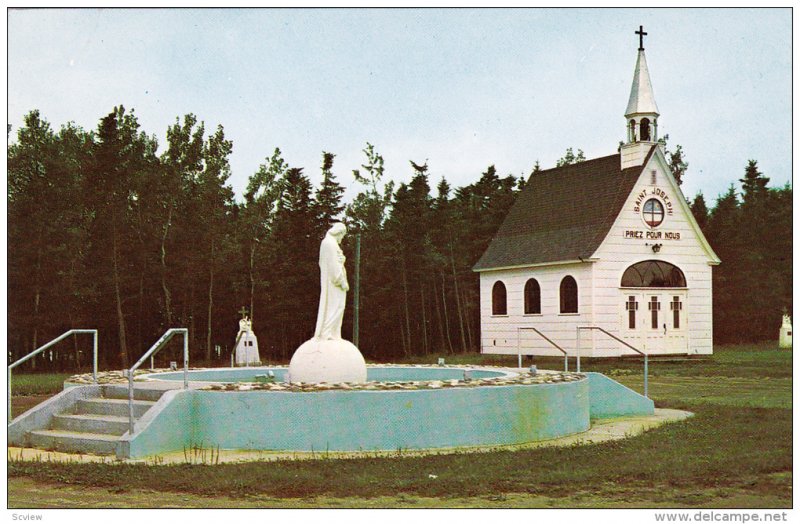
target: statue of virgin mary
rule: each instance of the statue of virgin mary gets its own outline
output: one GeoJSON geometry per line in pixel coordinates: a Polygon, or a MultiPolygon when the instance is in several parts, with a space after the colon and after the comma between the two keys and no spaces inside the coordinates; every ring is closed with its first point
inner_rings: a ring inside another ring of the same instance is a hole
{"type": "Polygon", "coordinates": [[[346,233],[346,226],[342,223],[335,223],[329,230],[321,243],[319,257],[321,291],[315,332],[314,337],[325,340],[341,339],[341,326],[346,303],[346,294],[349,288],[345,266],[345,257],[340,246],[341,241],[346,233]]]}

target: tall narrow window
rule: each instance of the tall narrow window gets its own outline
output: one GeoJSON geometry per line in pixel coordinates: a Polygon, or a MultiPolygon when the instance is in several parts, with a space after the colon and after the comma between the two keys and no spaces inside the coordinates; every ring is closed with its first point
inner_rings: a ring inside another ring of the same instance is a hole
{"type": "Polygon", "coordinates": [[[573,277],[568,275],[562,279],[560,286],[560,313],[578,313],[578,289],[576,281],[573,277]]]}
{"type": "Polygon", "coordinates": [[[652,329],[658,329],[658,312],[660,309],[660,304],[657,296],[652,296],[650,301],[648,305],[651,313],[651,325],[652,329]]]}
{"type": "Polygon", "coordinates": [[[492,294],[492,315],[507,315],[507,297],[506,288],[502,281],[498,281],[493,285],[492,294]]]}
{"type": "Polygon", "coordinates": [[[670,304],[670,308],[673,314],[673,325],[674,329],[680,329],[680,312],[682,309],[682,303],[679,296],[673,296],[673,300],[670,304]]]}
{"type": "Polygon", "coordinates": [[[538,281],[535,279],[529,279],[526,283],[524,290],[524,314],[541,314],[541,300],[540,287],[538,281]]]}
{"type": "Polygon", "coordinates": [[[636,312],[638,309],[638,303],[635,296],[629,296],[626,305],[626,309],[628,313],[628,317],[629,329],[636,329],[636,312]]]}

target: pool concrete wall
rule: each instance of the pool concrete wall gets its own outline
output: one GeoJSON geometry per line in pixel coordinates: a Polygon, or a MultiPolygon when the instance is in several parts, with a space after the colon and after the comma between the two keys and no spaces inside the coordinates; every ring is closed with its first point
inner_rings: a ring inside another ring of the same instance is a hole
{"type": "Polygon", "coordinates": [[[183,449],[195,445],[210,448],[250,450],[339,451],[415,449],[514,444],[549,439],[586,431],[590,424],[590,380],[583,380],[554,384],[519,385],[398,391],[327,391],[294,393],[275,391],[175,391],[172,400],[140,423],[137,433],[126,440],[120,454],[134,458],[183,449]]]}
{"type": "Polygon", "coordinates": [[[615,418],[620,417],[650,415],[654,414],[654,402],[650,399],[613,380],[602,374],[594,372],[586,373],[589,382],[590,416],[593,419],[615,418]]]}

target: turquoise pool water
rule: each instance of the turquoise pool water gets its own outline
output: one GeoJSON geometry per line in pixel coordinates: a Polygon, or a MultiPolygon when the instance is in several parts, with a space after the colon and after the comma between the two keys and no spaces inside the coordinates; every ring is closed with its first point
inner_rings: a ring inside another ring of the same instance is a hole
{"type": "MultiPolygon", "coordinates": [[[[368,367],[368,380],[381,382],[402,381],[426,381],[463,379],[465,368],[404,367],[368,367]]],[[[263,376],[272,371],[276,381],[284,381],[288,368],[282,367],[249,367],[247,368],[223,368],[204,370],[195,370],[189,371],[189,380],[193,382],[211,382],[220,383],[253,382],[264,381],[263,376]]],[[[184,377],[183,371],[146,375],[145,377],[152,380],[182,381],[184,377]]],[[[500,377],[508,374],[501,371],[478,369],[470,369],[471,377],[477,379],[500,377]]]]}

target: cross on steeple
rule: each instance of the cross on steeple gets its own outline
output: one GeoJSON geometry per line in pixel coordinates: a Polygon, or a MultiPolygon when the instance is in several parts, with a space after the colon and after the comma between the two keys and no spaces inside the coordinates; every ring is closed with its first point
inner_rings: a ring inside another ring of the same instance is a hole
{"type": "Polygon", "coordinates": [[[242,318],[246,318],[247,312],[247,310],[245,306],[241,306],[243,307],[238,311],[242,316],[242,318]]]}
{"type": "Polygon", "coordinates": [[[643,27],[641,24],[639,30],[634,33],[638,35],[639,35],[640,42],[639,47],[639,51],[643,51],[644,50],[643,43],[643,37],[649,33],[647,33],[643,31],[643,27]]]}

